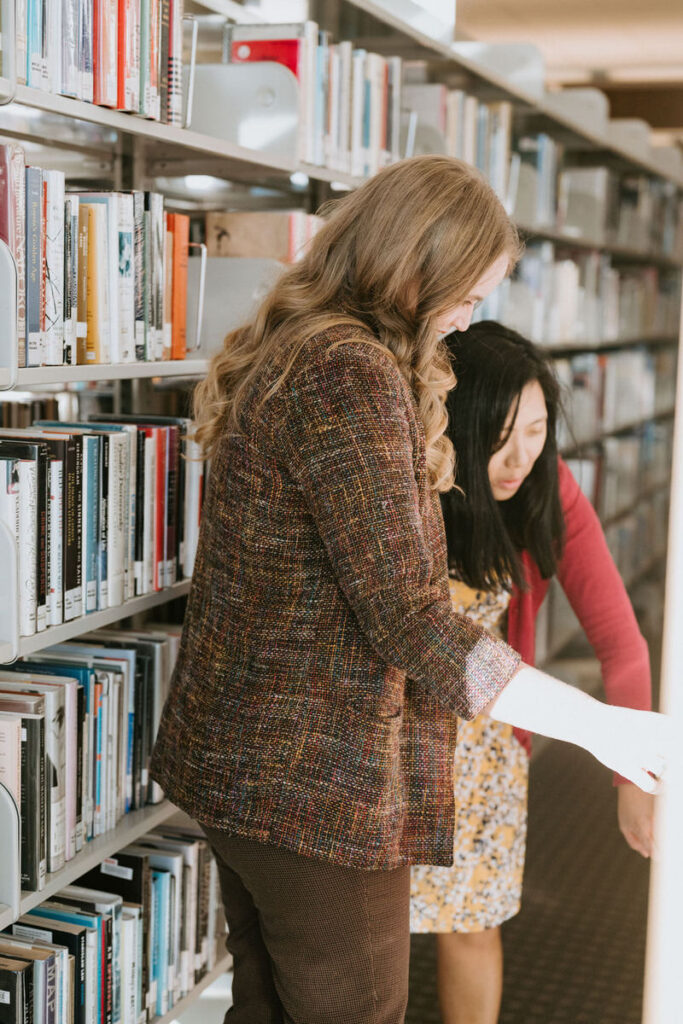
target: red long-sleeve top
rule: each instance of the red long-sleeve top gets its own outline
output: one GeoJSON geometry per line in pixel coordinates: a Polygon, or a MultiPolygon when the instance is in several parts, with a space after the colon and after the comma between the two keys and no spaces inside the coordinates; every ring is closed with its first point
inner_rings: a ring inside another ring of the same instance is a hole
{"type": "MultiPolygon", "coordinates": [[[[559,466],[560,497],[566,525],[564,553],[556,571],[559,581],[601,665],[604,688],[609,703],[641,710],[651,710],[651,678],[648,646],[639,629],[634,612],[623,582],[611,556],[597,515],[566,464],[560,459],[559,466]]],[[[549,581],[542,578],[538,567],[525,551],[522,556],[529,589],[523,592],[516,590],[511,598],[508,614],[508,643],[519,652],[527,664],[534,665],[536,616],[548,589],[549,581]]],[[[530,753],[531,733],[515,729],[516,736],[530,753]]]]}

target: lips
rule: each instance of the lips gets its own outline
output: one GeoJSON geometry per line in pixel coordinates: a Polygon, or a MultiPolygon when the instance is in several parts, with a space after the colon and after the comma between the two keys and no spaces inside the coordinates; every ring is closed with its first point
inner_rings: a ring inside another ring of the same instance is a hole
{"type": "Polygon", "coordinates": [[[504,489],[514,489],[520,486],[522,482],[522,478],[517,478],[519,479],[505,480],[498,481],[498,486],[504,489]]]}

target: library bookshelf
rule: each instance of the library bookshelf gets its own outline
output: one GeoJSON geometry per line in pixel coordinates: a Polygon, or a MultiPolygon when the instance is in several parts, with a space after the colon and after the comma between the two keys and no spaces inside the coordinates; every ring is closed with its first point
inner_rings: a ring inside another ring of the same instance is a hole
{"type": "MultiPolygon", "coordinates": [[[[110,190],[163,188],[158,179],[194,174],[210,175],[247,186],[281,190],[302,204],[301,182],[305,182],[303,200],[309,212],[336,191],[358,187],[362,177],[299,159],[291,153],[255,150],[233,140],[161,123],[20,84],[14,90],[14,101],[0,108],[0,136],[40,150],[42,167],[60,166],[75,154],[102,170],[110,190]],[[293,176],[298,179],[295,197],[293,176]]],[[[429,21],[414,0],[319,0],[310,4],[311,15],[340,38],[429,63],[431,80],[455,80],[481,99],[510,102],[516,121],[556,137],[567,150],[591,154],[619,173],[630,173],[670,183],[676,189],[683,190],[683,168],[663,161],[658,155],[627,144],[617,133],[607,139],[590,118],[582,117],[571,97],[546,93],[535,83],[524,85],[497,70],[500,48],[449,43],[429,34],[429,21]]],[[[189,352],[187,360],[68,366],[34,366],[15,369],[0,338],[0,388],[25,389],[79,383],[192,379],[205,374],[209,361],[199,352],[189,352]]],[[[17,877],[8,878],[6,868],[0,868],[0,928],[175,813],[174,807],[165,801],[125,815],[114,830],[96,838],[48,880],[42,892],[19,894],[17,877]]],[[[18,640],[14,645],[0,635],[0,660],[34,653],[49,645],[141,613],[187,593],[190,581],[184,580],[171,587],[18,640]]],[[[550,224],[519,222],[520,233],[528,242],[549,242],[563,249],[602,254],[619,266],[652,268],[681,277],[683,256],[566,233],[550,224]]],[[[680,340],[672,333],[657,333],[652,329],[607,341],[583,340],[545,346],[549,356],[564,357],[582,353],[617,352],[631,348],[675,348],[680,340]]],[[[258,14],[231,0],[200,0],[189,5],[195,12],[218,15],[236,24],[258,20],[258,14]]],[[[172,1020],[219,973],[229,966],[229,958],[222,957],[198,987],[156,1024],[172,1020]]],[[[640,417],[621,427],[591,437],[590,444],[600,444],[606,437],[638,429],[655,419],[671,416],[667,413],[640,417]]],[[[662,551],[653,551],[630,581],[633,586],[661,561],[662,551]]],[[[638,493],[634,508],[667,490],[667,483],[658,483],[638,493]]],[[[544,648],[555,656],[571,637],[548,638],[544,648]]],[[[633,511],[628,507],[606,522],[612,526],[633,511]]]]}

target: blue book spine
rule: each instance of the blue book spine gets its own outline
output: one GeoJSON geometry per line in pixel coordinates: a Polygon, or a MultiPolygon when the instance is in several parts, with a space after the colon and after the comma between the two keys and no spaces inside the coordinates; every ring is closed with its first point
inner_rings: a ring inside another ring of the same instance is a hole
{"type": "Polygon", "coordinates": [[[44,19],[44,9],[43,0],[28,0],[27,5],[27,85],[41,90],[46,84],[45,80],[47,71],[45,62],[44,45],[45,27],[43,23],[44,19]]]}
{"type": "Polygon", "coordinates": [[[154,909],[155,915],[155,946],[153,962],[156,972],[157,987],[156,1008],[157,1016],[165,1015],[169,1010],[168,987],[168,967],[170,892],[170,876],[168,871],[157,869],[152,869],[152,887],[157,889],[154,909]]]}
{"type": "Polygon", "coordinates": [[[41,255],[43,171],[39,168],[26,167],[26,259],[25,282],[26,326],[26,366],[37,366],[42,364],[43,347],[41,296],[43,271],[41,255]]]}

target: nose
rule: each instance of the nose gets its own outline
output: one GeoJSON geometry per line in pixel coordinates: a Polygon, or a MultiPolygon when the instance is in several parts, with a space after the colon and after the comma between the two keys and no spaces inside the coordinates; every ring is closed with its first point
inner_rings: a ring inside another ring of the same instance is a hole
{"type": "Polygon", "coordinates": [[[511,468],[519,469],[525,466],[528,460],[526,448],[523,438],[513,434],[509,440],[506,460],[506,464],[511,468]]]}
{"type": "Polygon", "coordinates": [[[465,332],[471,324],[473,312],[472,306],[468,305],[460,308],[458,311],[454,320],[454,326],[458,331],[465,332]]]}

